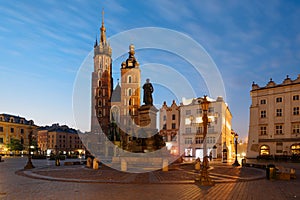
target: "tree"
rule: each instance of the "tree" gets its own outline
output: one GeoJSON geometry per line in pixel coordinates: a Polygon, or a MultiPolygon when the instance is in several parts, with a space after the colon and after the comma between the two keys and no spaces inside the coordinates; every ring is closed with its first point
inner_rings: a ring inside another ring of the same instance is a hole
{"type": "Polygon", "coordinates": [[[12,151],[22,151],[24,149],[23,145],[22,145],[20,140],[19,139],[11,138],[10,143],[7,144],[7,148],[11,149],[9,150],[12,151]]]}

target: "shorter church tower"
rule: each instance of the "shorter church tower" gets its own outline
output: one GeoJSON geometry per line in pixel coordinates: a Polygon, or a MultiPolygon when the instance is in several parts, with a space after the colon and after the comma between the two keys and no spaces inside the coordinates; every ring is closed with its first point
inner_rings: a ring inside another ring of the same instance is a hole
{"type": "Polygon", "coordinates": [[[121,64],[121,111],[122,120],[121,122],[123,125],[128,126],[132,125],[133,121],[133,120],[138,114],[138,109],[140,106],[140,71],[139,64],[135,57],[135,51],[134,46],[132,43],[129,47],[129,55],[128,59],[121,64]]]}

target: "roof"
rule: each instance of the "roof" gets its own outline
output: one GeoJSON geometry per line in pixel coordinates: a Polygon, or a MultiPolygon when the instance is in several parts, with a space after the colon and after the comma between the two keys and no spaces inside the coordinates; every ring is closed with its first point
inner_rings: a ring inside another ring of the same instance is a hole
{"type": "Polygon", "coordinates": [[[50,126],[40,127],[39,130],[47,130],[49,132],[59,132],[70,133],[77,134],[77,131],[75,129],[71,128],[70,128],[66,125],[62,125],[61,127],[58,123],[56,124],[52,124],[52,126],[50,126]]]}
{"type": "Polygon", "coordinates": [[[33,120],[27,120],[23,117],[13,115],[4,113],[0,114],[0,121],[2,121],[12,123],[16,123],[28,125],[34,125],[34,124],[33,120]],[[13,122],[10,121],[11,118],[13,118],[13,122]]]}
{"type": "Polygon", "coordinates": [[[111,99],[111,102],[121,102],[121,88],[119,84],[119,82],[113,91],[111,99]]]}

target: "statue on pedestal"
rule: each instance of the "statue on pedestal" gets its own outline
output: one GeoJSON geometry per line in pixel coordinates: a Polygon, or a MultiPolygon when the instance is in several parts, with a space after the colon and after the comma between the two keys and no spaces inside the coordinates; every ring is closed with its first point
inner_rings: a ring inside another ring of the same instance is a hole
{"type": "Polygon", "coordinates": [[[151,106],[153,105],[153,101],[152,94],[154,90],[154,89],[151,83],[150,84],[150,79],[146,79],[146,83],[143,86],[144,94],[143,99],[143,103],[144,101],[145,105],[151,105],[151,106]]]}

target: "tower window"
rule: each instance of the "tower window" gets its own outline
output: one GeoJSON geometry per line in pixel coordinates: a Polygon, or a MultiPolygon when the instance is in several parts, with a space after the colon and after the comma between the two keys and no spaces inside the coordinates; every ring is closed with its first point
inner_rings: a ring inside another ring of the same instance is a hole
{"type": "Polygon", "coordinates": [[[299,107],[294,107],[293,110],[293,115],[299,115],[299,107]]]}
{"type": "Polygon", "coordinates": [[[130,87],[128,90],[128,96],[131,96],[132,94],[132,89],[130,87]]]}
{"type": "Polygon", "coordinates": [[[282,97],[277,97],[276,100],[277,103],[282,102],[282,97]]]}
{"type": "Polygon", "coordinates": [[[281,117],[282,115],[282,109],[276,109],[276,115],[277,117],[281,117]]]}
{"type": "Polygon", "coordinates": [[[266,99],[262,99],[261,101],[260,99],[260,104],[266,104],[266,99]]]}
{"type": "Polygon", "coordinates": [[[172,116],[172,120],[175,120],[176,119],[176,115],[174,113],[172,116]]]}
{"type": "Polygon", "coordinates": [[[293,98],[294,101],[299,100],[299,95],[294,95],[293,98]]]}
{"type": "Polygon", "coordinates": [[[129,74],[128,79],[127,83],[128,81],[128,83],[132,83],[132,78],[129,74]]]}
{"type": "Polygon", "coordinates": [[[263,110],[260,112],[261,116],[260,114],[261,118],[266,118],[266,110],[263,110]]]}

